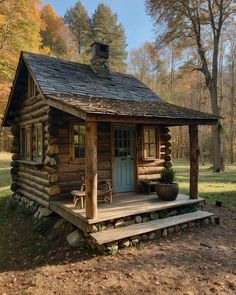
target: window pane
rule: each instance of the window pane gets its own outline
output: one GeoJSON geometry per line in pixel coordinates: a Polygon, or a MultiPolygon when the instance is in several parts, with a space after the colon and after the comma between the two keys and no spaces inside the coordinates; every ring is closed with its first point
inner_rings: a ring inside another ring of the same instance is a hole
{"type": "Polygon", "coordinates": [[[148,158],[149,156],[149,145],[148,144],[144,144],[144,158],[148,158]]]}
{"type": "Polygon", "coordinates": [[[75,124],[73,128],[73,132],[74,132],[73,136],[74,140],[74,157],[77,158],[84,158],[85,156],[85,126],[83,125],[75,124]]]}
{"type": "Polygon", "coordinates": [[[35,130],[36,134],[35,133],[36,145],[36,159],[38,159],[42,158],[42,139],[43,141],[42,132],[42,126],[40,125],[41,126],[37,126],[35,130]]]}
{"type": "Polygon", "coordinates": [[[144,143],[148,143],[149,141],[149,129],[145,129],[144,132],[144,143]]]}
{"type": "Polygon", "coordinates": [[[150,152],[149,157],[156,157],[156,144],[150,144],[150,150],[149,148],[150,152]]]}
{"type": "Polygon", "coordinates": [[[155,129],[150,129],[149,132],[149,142],[152,143],[156,143],[155,129]]]}
{"type": "Polygon", "coordinates": [[[31,144],[30,131],[28,128],[25,132],[25,143],[26,141],[25,146],[25,155],[27,159],[30,159],[30,155],[31,151],[30,146],[31,144]]]}
{"type": "Polygon", "coordinates": [[[21,131],[21,158],[24,159],[25,157],[25,128],[22,128],[21,131]]]}
{"type": "Polygon", "coordinates": [[[157,156],[157,144],[156,133],[156,129],[154,128],[146,128],[144,129],[143,138],[143,154],[144,158],[156,158],[157,156]]]}

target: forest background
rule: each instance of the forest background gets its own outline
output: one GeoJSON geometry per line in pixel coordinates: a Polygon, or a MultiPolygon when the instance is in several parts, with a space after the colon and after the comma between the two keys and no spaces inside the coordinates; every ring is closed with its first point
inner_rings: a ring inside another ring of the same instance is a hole
{"type": "MultiPolygon", "coordinates": [[[[235,0],[221,0],[217,1],[205,0],[174,1],[146,0],[146,11],[152,18],[156,34],[155,42],[147,41],[140,47],[127,52],[127,45],[125,29],[119,21],[117,14],[112,11],[110,7],[102,3],[98,5],[92,15],[88,14],[85,6],[79,1],[66,11],[64,17],[60,17],[50,4],[45,5],[39,0],[0,0],[0,121],[3,116],[21,50],[29,51],[83,63],[89,63],[91,54],[90,46],[95,40],[110,45],[110,66],[112,71],[126,72],[134,75],[146,84],[164,100],[178,105],[218,115],[222,118],[215,131],[210,127],[200,127],[199,137],[201,162],[212,161],[215,166],[215,170],[224,170],[224,163],[234,163],[236,158],[236,121],[235,117],[236,103],[235,91],[236,81],[236,41],[235,0]],[[214,132],[220,142],[218,151],[214,140],[214,132]],[[215,161],[214,157],[220,161],[215,161]]],[[[175,127],[172,131],[172,153],[174,158],[188,158],[189,148],[188,132],[186,127],[175,127]]],[[[0,127],[0,151],[11,151],[11,135],[8,128],[0,127]]]]}

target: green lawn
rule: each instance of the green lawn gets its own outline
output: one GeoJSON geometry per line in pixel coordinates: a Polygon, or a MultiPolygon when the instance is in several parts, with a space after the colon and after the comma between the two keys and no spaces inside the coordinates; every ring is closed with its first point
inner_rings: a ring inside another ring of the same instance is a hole
{"type": "Polygon", "coordinates": [[[0,153],[0,206],[2,206],[4,201],[5,200],[7,196],[9,196],[11,192],[10,189],[10,184],[11,180],[10,173],[10,168],[11,155],[7,153],[0,153]]]}
{"type": "MultiPolygon", "coordinates": [[[[222,173],[215,173],[211,171],[211,164],[207,164],[204,166],[200,166],[199,188],[199,192],[200,196],[206,199],[210,203],[214,203],[216,199],[222,201],[225,207],[236,207],[236,165],[227,165],[226,172],[222,173]]],[[[10,155],[5,153],[0,154],[0,206],[2,207],[6,197],[10,195],[10,159],[10,155]]],[[[176,177],[180,187],[180,191],[183,193],[188,194],[189,180],[189,162],[186,160],[176,160],[174,163],[174,168],[176,172],[176,177]]]]}
{"type": "MultiPolygon", "coordinates": [[[[225,172],[218,173],[212,172],[211,165],[206,163],[204,166],[200,165],[199,180],[199,196],[206,199],[208,203],[214,204],[217,199],[223,202],[223,206],[228,208],[232,207],[236,208],[236,164],[232,165],[227,165],[225,172]]],[[[189,194],[189,162],[186,160],[176,160],[173,167],[176,172],[176,179],[179,184],[181,193],[189,194]]]]}

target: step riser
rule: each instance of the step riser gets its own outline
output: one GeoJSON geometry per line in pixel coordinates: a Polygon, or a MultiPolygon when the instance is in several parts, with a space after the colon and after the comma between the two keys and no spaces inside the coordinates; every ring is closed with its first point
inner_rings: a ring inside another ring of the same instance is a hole
{"type": "Polygon", "coordinates": [[[148,222],[154,220],[180,215],[186,213],[194,212],[200,209],[202,209],[202,205],[200,203],[196,204],[184,205],[181,206],[163,210],[154,211],[146,213],[130,216],[125,217],[107,221],[87,226],[87,232],[90,233],[94,233],[100,231],[108,230],[117,228],[124,227],[139,223],[143,223],[148,222]]]}
{"type": "Polygon", "coordinates": [[[179,232],[184,231],[191,228],[195,228],[209,225],[214,223],[214,216],[209,216],[211,217],[204,218],[184,223],[169,227],[150,232],[145,233],[138,235],[125,238],[115,241],[99,245],[96,242],[93,238],[87,240],[92,249],[97,249],[100,253],[111,254],[115,254],[119,249],[123,249],[134,246],[138,246],[143,243],[152,242],[156,241],[161,238],[165,238],[168,236],[179,233],[179,232]]]}

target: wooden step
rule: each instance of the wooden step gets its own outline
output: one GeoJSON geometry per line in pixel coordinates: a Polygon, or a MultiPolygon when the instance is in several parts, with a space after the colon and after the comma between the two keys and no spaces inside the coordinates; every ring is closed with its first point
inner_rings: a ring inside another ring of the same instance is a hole
{"type": "Polygon", "coordinates": [[[175,216],[146,222],[123,227],[119,228],[106,230],[99,232],[90,234],[99,246],[100,245],[116,241],[126,238],[155,231],[174,226],[182,224],[189,222],[207,218],[213,216],[213,214],[205,211],[196,211],[194,212],[188,213],[175,216]]]}

